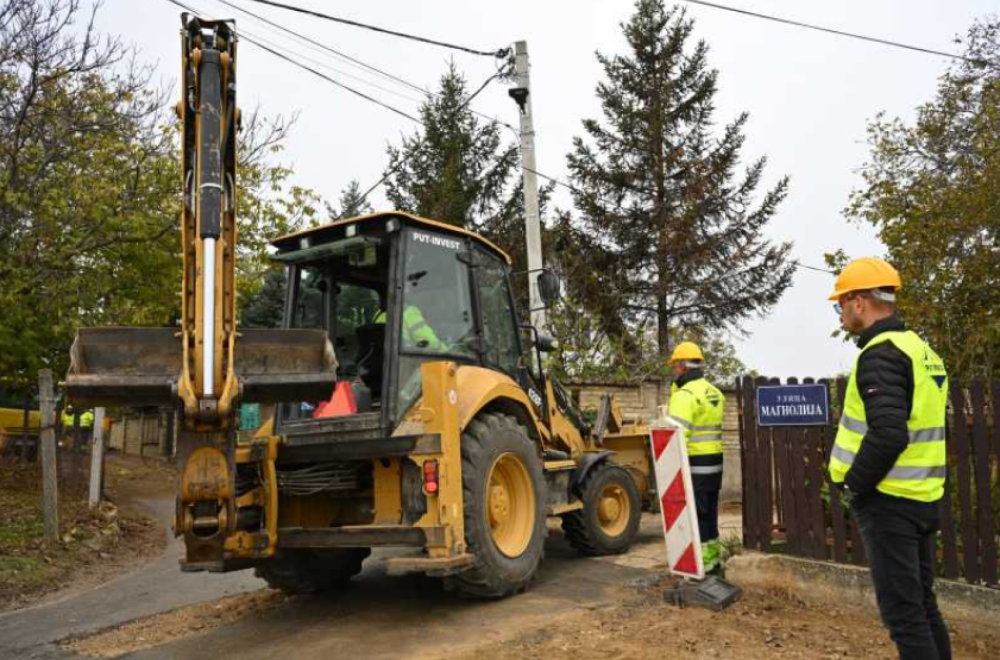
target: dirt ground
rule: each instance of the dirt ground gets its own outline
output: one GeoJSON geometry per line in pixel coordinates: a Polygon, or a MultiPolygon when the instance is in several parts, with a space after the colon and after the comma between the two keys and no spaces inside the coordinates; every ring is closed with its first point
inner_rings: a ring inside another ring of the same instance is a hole
{"type": "MultiPolygon", "coordinates": [[[[24,464],[5,459],[0,466],[0,611],[21,608],[62,591],[81,588],[107,581],[163,550],[166,540],[161,526],[131,506],[118,507],[115,503],[127,501],[126,492],[149,483],[172,482],[172,472],[159,462],[109,458],[106,469],[105,492],[108,500],[95,511],[89,511],[86,492],[79,483],[60,483],[60,540],[47,542],[44,537],[40,467],[36,464],[24,464]]],[[[77,481],[86,484],[86,478],[77,481]]]]}
{"type": "MultiPolygon", "coordinates": [[[[667,657],[680,660],[723,658],[730,660],[757,660],[761,658],[783,658],[795,660],[892,660],[897,657],[890,639],[869,609],[802,600],[780,586],[748,591],[740,601],[721,613],[695,608],[678,608],[662,602],[663,583],[638,590],[634,597],[586,610],[582,614],[554,617],[551,626],[513,633],[506,641],[486,643],[464,653],[439,655],[424,649],[418,655],[422,658],[446,657],[450,660],[658,660],[667,657]]],[[[112,658],[186,637],[197,636],[244,619],[259,618],[289,599],[276,591],[264,590],[182,608],[168,613],[146,618],[79,640],[69,640],[63,647],[90,658],[112,658]]],[[[950,621],[955,660],[982,660],[1000,657],[1000,629],[964,621],[950,621]]]]}
{"type": "Polygon", "coordinates": [[[214,628],[231,624],[250,616],[260,616],[288,598],[275,590],[265,589],[259,591],[186,607],[162,614],[137,620],[101,633],[78,640],[69,640],[62,645],[75,653],[92,658],[114,658],[143,649],[151,648],[178,638],[206,632],[214,628]]]}
{"type": "MultiPolygon", "coordinates": [[[[724,658],[728,660],[758,660],[762,658],[817,660],[852,658],[870,660],[893,660],[898,656],[887,634],[870,612],[859,608],[807,602],[778,587],[747,592],[739,602],[719,613],[693,608],[678,608],[662,602],[662,587],[650,587],[638,598],[563,621],[548,628],[527,633],[500,644],[483,647],[471,653],[455,656],[451,660],[643,660],[724,658]]],[[[954,620],[950,622],[955,660],[994,659],[1000,656],[1000,630],[954,620]]]]}

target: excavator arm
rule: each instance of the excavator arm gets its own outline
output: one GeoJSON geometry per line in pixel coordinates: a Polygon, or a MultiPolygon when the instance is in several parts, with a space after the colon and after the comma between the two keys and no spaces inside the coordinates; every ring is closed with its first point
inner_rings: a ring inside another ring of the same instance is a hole
{"type": "MultiPolygon", "coordinates": [[[[81,328],[71,350],[71,365],[66,380],[67,395],[76,403],[89,406],[156,405],[175,407],[180,419],[176,454],[180,468],[175,533],[184,537],[188,553],[182,563],[189,570],[226,570],[240,561],[273,553],[276,501],[261,483],[249,490],[237,477],[236,419],[241,401],[279,402],[328,399],[336,381],[336,361],[325,331],[313,329],[238,329],[236,312],[237,208],[237,156],[240,114],[236,104],[237,36],[234,21],[202,19],[183,14],[181,35],[182,69],[182,97],[176,111],[182,128],[180,245],[183,263],[180,328],[81,328]]],[[[276,453],[276,437],[264,453],[276,453]]]]}

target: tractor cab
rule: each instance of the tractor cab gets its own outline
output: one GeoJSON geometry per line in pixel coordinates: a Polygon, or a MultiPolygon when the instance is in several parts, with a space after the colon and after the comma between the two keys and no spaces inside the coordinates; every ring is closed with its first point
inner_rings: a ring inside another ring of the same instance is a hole
{"type": "MultiPolygon", "coordinates": [[[[490,241],[460,228],[402,213],[384,213],[338,221],[276,240],[276,260],[289,266],[285,327],[325,329],[336,353],[338,384],[349,383],[356,414],[388,436],[421,395],[420,367],[424,362],[446,360],[463,365],[480,366],[503,372],[519,383],[528,393],[543,418],[544,379],[530,366],[541,362],[526,355],[511,288],[509,257],[490,241]]],[[[295,426],[333,415],[317,411],[318,401],[284,405],[279,421],[295,426]]],[[[327,411],[341,417],[345,410],[327,411]]]]}

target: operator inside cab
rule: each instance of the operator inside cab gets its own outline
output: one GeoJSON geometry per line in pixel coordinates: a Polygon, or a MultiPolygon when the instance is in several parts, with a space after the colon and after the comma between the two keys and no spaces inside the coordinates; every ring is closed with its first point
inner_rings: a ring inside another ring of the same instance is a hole
{"type": "Polygon", "coordinates": [[[704,378],[704,357],[700,348],[692,342],[682,342],[676,346],[670,359],[670,364],[675,380],[671,387],[669,415],[686,430],[686,445],[691,471],[701,544],[703,564],[706,573],[717,574],[722,570],[719,561],[720,548],[718,525],[718,511],[723,471],[723,426],[725,398],[721,391],[704,378]]]}
{"type": "MultiPolygon", "coordinates": [[[[444,351],[447,347],[438,337],[434,330],[426,321],[420,309],[415,305],[406,305],[403,313],[402,326],[403,345],[435,351],[444,351]]],[[[378,311],[371,322],[375,324],[386,324],[387,314],[384,308],[378,311]]]]}

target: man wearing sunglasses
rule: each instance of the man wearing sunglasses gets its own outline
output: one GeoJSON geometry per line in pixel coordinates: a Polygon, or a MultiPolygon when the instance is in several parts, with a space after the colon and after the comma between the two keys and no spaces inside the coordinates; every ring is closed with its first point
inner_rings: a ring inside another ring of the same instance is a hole
{"type": "Polygon", "coordinates": [[[840,489],[858,521],[882,618],[903,660],[951,660],[949,635],[933,593],[934,539],[938,529],[938,500],[943,496],[946,471],[945,429],[948,380],[941,358],[917,335],[907,329],[895,310],[896,293],[901,287],[900,275],[891,265],[878,258],[862,258],[849,263],[837,278],[831,299],[845,329],[858,337],[859,354],[848,382],[841,420],[829,462],[831,481],[840,489]]]}

